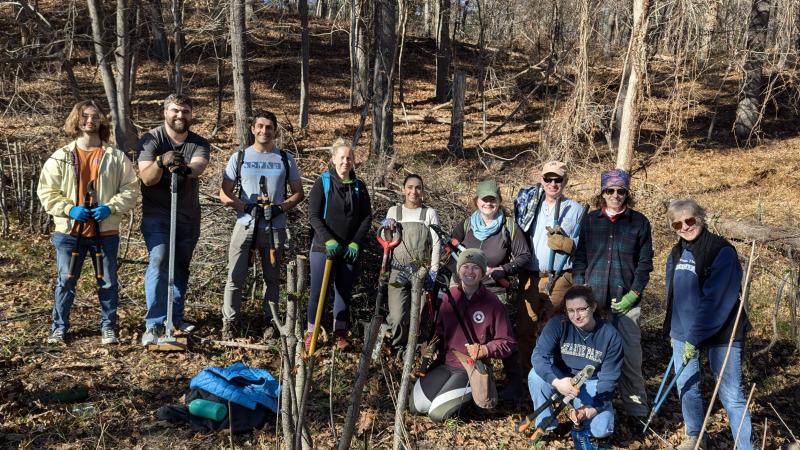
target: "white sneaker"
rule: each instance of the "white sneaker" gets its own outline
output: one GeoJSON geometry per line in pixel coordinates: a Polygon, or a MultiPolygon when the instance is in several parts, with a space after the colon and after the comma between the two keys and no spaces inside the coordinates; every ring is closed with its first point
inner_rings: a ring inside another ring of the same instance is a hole
{"type": "MultiPolygon", "coordinates": [[[[678,446],[675,450],[694,450],[698,440],[698,436],[686,436],[678,446]]],[[[702,442],[698,448],[701,450],[705,450],[707,447],[707,437],[703,436],[702,442]]]]}
{"type": "Polygon", "coordinates": [[[65,333],[64,329],[60,328],[59,329],[53,330],[50,336],[46,339],[47,344],[59,345],[65,343],[65,333]]]}
{"type": "Polygon", "coordinates": [[[191,333],[196,330],[196,326],[195,325],[188,322],[183,322],[176,326],[176,329],[183,333],[191,333]]]}
{"type": "Polygon", "coordinates": [[[159,335],[157,328],[157,326],[152,326],[154,327],[147,328],[141,339],[141,346],[147,346],[151,344],[155,344],[157,342],[159,335]]]}
{"type": "Polygon", "coordinates": [[[102,330],[101,335],[101,344],[103,345],[116,344],[120,343],[113,328],[107,328],[102,330]]]}

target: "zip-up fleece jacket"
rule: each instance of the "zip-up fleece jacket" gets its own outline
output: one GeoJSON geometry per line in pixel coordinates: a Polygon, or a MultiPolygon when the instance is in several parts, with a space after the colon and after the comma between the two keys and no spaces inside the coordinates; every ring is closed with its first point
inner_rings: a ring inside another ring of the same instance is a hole
{"type": "Polygon", "coordinates": [[[325,218],[325,195],[321,177],[316,180],[309,194],[309,220],[313,233],[312,251],[324,251],[324,244],[327,240],[334,239],[345,247],[351,242],[355,242],[362,248],[365,244],[365,239],[370,227],[372,219],[371,203],[367,189],[363,182],[355,177],[355,172],[351,170],[349,177],[353,182],[344,184],[333,167],[329,165],[330,181],[330,191],[328,195],[327,214],[325,218]]]}
{"type": "MultiPolygon", "coordinates": [[[[37,194],[46,212],[53,216],[56,232],[70,233],[75,222],[69,217],[69,210],[74,206],[82,203],[82,199],[78,199],[77,156],[76,140],[52,153],[42,168],[37,189],[37,194]]],[[[99,223],[101,232],[118,230],[122,215],[135,205],[139,190],[138,179],[132,164],[125,154],[106,143],[102,143],[103,153],[100,161],[95,188],[98,204],[105,204],[111,209],[111,215],[99,223]]]]}

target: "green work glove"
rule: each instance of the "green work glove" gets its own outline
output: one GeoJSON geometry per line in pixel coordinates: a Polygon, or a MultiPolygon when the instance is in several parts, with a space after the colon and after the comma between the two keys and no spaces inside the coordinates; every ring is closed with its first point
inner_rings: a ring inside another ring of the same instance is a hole
{"type": "Polygon", "coordinates": [[[638,295],[633,291],[629,291],[628,293],[624,295],[621,299],[613,299],[611,305],[611,309],[615,312],[619,314],[625,314],[630,311],[638,299],[638,295]]]}
{"type": "Polygon", "coordinates": [[[341,245],[335,239],[331,239],[325,242],[326,253],[328,257],[333,258],[341,251],[341,245]]]}
{"type": "Polygon", "coordinates": [[[346,248],[344,256],[345,260],[351,263],[355,262],[358,256],[359,249],[359,245],[355,242],[351,242],[346,248]]]}
{"type": "Polygon", "coordinates": [[[682,355],[683,365],[685,366],[690,360],[698,357],[698,349],[692,344],[688,342],[684,342],[682,355]]]}

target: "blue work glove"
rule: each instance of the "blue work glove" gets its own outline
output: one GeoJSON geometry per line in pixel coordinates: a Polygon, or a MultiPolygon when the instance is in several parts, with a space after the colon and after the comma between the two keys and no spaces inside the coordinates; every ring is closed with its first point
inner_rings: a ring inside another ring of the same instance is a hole
{"type": "Polygon", "coordinates": [[[355,262],[358,256],[359,250],[359,246],[356,242],[351,242],[347,247],[345,251],[344,258],[347,261],[351,263],[355,262]]]}
{"type": "Polygon", "coordinates": [[[615,312],[619,314],[625,314],[632,309],[638,298],[638,295],[634,291],[630,291],[619,299],[612,299],[611,305],[611,309],[615,312]]]}
{"type": "Polygon", "coordinates": [[[69,213],[69,217],[76,221],[80,222],[84,222],[90,219],[91,215],[90,210],[80,205],[77,205],[70,208],[69,213]]]}
{"type": "Polygon", "coordinates": [[[100,204],[91,211],[92,218],[98,222],[102,221],[108,217],[111,213],[110,208],[104,204],[100,204]]]}
{"type": "Polygon", "coordinates": [[[691,360],[698,357],[699,353],[697,348],[692,344],[688,342],[684,342],[683,346],[682,357],[683,365],[685,366],[691,360]]]}
{"type": "Polygon", "coordinates": [[[429,270],[425,281],[424,288],[425,290],[430,291],[433,287],[434,286],[437,274],[437,271],[429,270]]]}
{"type": "Polygon", "coordinates": [[[325,242],[326,253],[329,258],[334,258],[339,254],[341,250],[341,245],[335,239],[331,239],[325,242]]]}

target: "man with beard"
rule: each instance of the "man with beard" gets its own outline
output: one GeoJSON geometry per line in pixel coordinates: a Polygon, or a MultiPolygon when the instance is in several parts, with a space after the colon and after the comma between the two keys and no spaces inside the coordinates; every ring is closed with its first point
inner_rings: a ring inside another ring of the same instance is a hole
{"type": "Polygon", "coordinates": [[[240,316],[242,292],[247,277],[248,259],[251,248],[256,248],[260,256],[266,288],[263,300],[263,314],[265,327],[264,340],[269,339],[273,332],[271,312],[268,301],[277,306],[279,291],[279,278],[284,244],[287,238],[286,228],[287,220],[286,212],[295,207],[304,197],[299,170],[293,158],[287,152],[276,147],[274,139],[277,131],[277,118],[271,111],[254,112],[251,121],[251,131],[254,137],[254,144],[231,155],[224,172],[222,185],[219,196],[222,202],[235,210],[237,219],[231,237],[228,256],[228,276],[224,293],[222,337],[227,340],[233,339],[240,316]],[[269,212],[261,196],[260,187],[261,177],[265,179],[268,197],[269,212]],[[264,218],[271,217],[271,225],[265,220],[256,220],[260,213],[264,218]],[[267,237],[268,227],[273,236],[271,243],[267,237]],[[291,196],[287,195],[287,185],[291,190],[291,196]]]}
{"type": "Polygon", "coordinates": [[[46,161],[41,171],[37,193],[42,205],[53,218],[55,228],[51,241],[55,249],[57,273],[54,288],[51,333],[47,340],[48,344],[63,344],[70,324],[69,317],[83,263],[87,254],[91,257],[95,267],[96,283],[100,306],[101,345],[119,343],[116,332],[118,299],[117,256],[119,244],[119,225],[123,215],[135,205],[137,194],[137,178],[132,164],[125,154],[108,143],[111,131],[108,121],[98,104],[90,99],[75,104],[64,125],[64,131],[74,141],[54,152],[46,161]],[[84,205],[84,198],[93,196],[88,205],[84,205]]]}
{"type": "Polygon", "coordinates": [[[145,319],[146,330],[141,340],[143,346],[154,343],[165,333],[167,302],[170,218],[170,182],[172,173],[178,174],[178,202],[174,268],[173,313],[172,322],[177,329],[187,333],[194,330],[195,326],[183,320],[183,306],[188,282],[190,261],[200,233],[199,177],[209,162],[209,142],[190,130],[192,119],[192,106],[190,97],[180,94],[171,94],[164,101],[164,124],[145,133],[137,145],[139,175],[142,181],[142,218],[141,229],[149,254],[149,261],[145,276],[145,293],[147,308],[145,319]]]}

